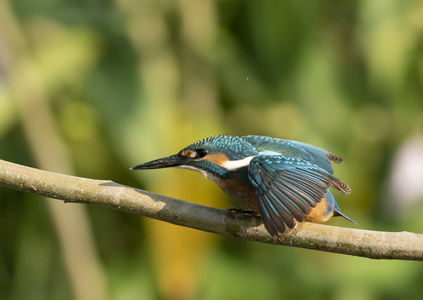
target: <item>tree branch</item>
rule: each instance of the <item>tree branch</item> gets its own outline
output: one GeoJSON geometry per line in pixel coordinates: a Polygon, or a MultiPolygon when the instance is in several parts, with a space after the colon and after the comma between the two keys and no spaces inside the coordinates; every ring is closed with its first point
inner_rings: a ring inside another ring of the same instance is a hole
{"type": "Polygon", "coordinates": [[[310,223],[301,223],[292,231],[274,238],[268,234],[261,222],[260,218],[228,213],[222,210],[182,201],[119,184],[111,181],[95,180],[49,172],[23,166],[0,160],[0,185],[14,189],[62,200],[69,203],[77,203],[94,204],[160,220],[174,224],[184,226],[228,236],[232,236],[259,242],[297,247],[378,259],[423,260],[423,235],[407,232],[384,232],[353,229],[310,223]]]}

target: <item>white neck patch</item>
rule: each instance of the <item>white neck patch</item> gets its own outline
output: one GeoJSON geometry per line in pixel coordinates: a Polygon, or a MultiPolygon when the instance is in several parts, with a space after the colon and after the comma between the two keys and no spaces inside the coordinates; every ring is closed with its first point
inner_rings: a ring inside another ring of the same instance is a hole
{"type": "MultiPolygon", "coordinates": [[[[250,156],[240,160],[231,161],[227,161],[223,163],[222,167],[228,170],[235,170],[244,167],[248,166],[250,162],[254,157],[255,156],[250,156]]],[[[201,169],[194,167],[195,166],[181,165],[183,166],[178,166],[174,168],[185,169],[195,171],[200,173],[206,178],[210,180],[215,181],[216,177],[209,173],[201,169]]]]}
{"type": "Polygon", "coordinates": [[[235,170],[244,167],[248,166],[250,162],[254,157],[255,156],[248,156],[250,157],[246,157],[240,160],[229,161],[229,160],[223,163],[222,166],[228,170],[235,170]]]}

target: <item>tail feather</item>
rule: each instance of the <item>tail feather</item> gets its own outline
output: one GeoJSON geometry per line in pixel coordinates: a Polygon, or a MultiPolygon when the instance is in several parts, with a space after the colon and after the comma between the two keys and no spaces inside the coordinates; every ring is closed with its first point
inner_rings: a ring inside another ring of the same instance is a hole
{"type": "Polygon", "coordinates": [[[328,203],[333,203],[333,216],[341,216],[347,220],[355,224],[358,224],[353,220],[351,219],[341,212],[332,194],[331,194],[329,190],[326,195],[326,200],[327,198],[328,203]]]}
{"type": "Polygon", "coordinates": [[[348,217],[344,214],[338,209],[335,209],[334,212],[334,216],[341,216],[347,220],[355,224],[357,224],[356,222],[348,217]]]}

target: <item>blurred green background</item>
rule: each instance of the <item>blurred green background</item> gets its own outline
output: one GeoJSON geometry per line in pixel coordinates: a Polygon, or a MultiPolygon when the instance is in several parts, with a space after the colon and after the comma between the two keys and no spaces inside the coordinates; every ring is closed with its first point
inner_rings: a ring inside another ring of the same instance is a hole
{"type": "MultiPolygon", "coordinates": [[[[129,0],[104,1],[46,0],[1,0],[0,8],[0,159],[57,172],[99,179],[107,179],[185,200],[221,208],[234,206],[216,186],[193,172],[177,170],[130,172],[128,168],[142,162],[175,153],[196,140],[216,134],[256,134],[303,141],[325,148],[343,157],[346,163],[335,167],[335,174],[350,185],[353,192],[349,196],[334,193],[343,212],[356,221],[357,226],[339,218],[329,221],[332,225],[375,230],[423,232],[423,213],[421,181],[423,119],[423,2],[418,0],[304,1],[286,0],[216,1],[194,0],[169,1],[129,0]]],[[[278,247],[222,237],[103,208],[68,204],[0,187],[0,299],[413,299],[419,299],[423,293],[423,265],[416,262],[381,261],[286,247],[278,247]]]]}

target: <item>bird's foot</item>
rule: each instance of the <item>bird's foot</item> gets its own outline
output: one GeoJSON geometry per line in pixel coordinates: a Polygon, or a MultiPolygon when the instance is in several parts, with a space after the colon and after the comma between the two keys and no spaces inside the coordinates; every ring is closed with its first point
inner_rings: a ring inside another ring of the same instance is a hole
{"type": "Polygon", "coordinates": [[[258,213],[254,211],[249,209],[235,208],[231,207],[233,208],[229,208],[225,210],[227,211],[225,212],[235,214],[240,214],[248,216],[259,216],[259,214],[258,213]]]}

